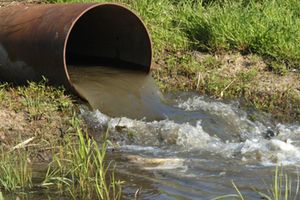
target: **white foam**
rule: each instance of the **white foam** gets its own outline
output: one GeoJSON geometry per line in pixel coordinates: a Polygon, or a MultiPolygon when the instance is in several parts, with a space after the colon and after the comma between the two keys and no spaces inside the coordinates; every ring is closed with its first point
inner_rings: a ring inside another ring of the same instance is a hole
{"type": "Polygon", "coordinates": [[[162,150],[156,147],[148,146],[132,145],[122,145],[120,148],[124,151],[145,151],[158,152],[162,151],[162,150]]]}
{"type": "Polygon", "coordinates": [[[190,98],[189,99],[183,102],[179,102],[178,107],[182,108],[188,111],[192,111],[201,110],[207,111],[213,114],[226,116],[229,117],[235,117],[236,115],[230,104],[226,104],[221,102],[211,101],[205,101],[203,97],[198,97],[200,96],[196,97],[190,98]]]}
{"type": "Polygon", "coordinates": [[[258,122],[253,122],[247,118],[247,113],[239,109],[238,108],[238,103],[225,104],[225,103],[217,101],[208,101],[201,97],[197,96],[193,97],[187,99],[186,101],[182,101],[178,103],[178,107],[186,110],[187,111],[201,111],[199,110],[205,111],[222,118],[227,122],[228,126],[233,127],[240,132],[241,138],[246,139],[251,137],[256,138],[260,136],[262,132],[268,129],[262,123],[258,122]]]}
{"type": "MultiPolygon", "coordinates": [[[[262,123],[250,121],[245,115],[239,115],[232,106],[219,102],[206,102],[200,97],[187,100],[181,104],[182,109],[184,107],[190,110],[202,108],[214,113],[225,116],[231,122],[235,121],[236,125],[240,127],[240,131],[243,136],[241,141],[232,142],[228,141],[223,141],[216,137],[210,135],[204,131],[200,120],[194,125],[187,123],[180,124],[171,120],[167,120],[147,122],[142,120],[135,120],[123,117],[121,118],[111,118],[98,111],[91,112],[82,110],[84,118],[96,128],[102,129],[109,127],[112,135],[120,138],[120,145],[123,150],[128,151],[149,151],[155,156],[167,149],[168,153],[185,152],[189,151],[198,152],[201,158],[201,151],[206,151],[226,157],[230,157],[235,159],[239,159],[243,162],[260,163],[264,165],[275,165],[279,163],[285,165],[287,164],[300,165],[300,125],[291,125],[277,124],[274,131],[279,133],[271,139],[266,139],[261,135],[267,128],[262,123]]],[[[161,166],[167,169],[169,166],[161,166]]]]}

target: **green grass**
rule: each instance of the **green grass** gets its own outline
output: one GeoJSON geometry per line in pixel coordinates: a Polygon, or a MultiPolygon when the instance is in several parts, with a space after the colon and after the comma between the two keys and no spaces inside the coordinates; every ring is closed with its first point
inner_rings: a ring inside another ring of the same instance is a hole
{"type": "Polygon", "coordinates": [[[121,182],[115,179],[113,171],[114,165],[105,162],[107,140],[99,146],[93,139],[89,138],[87,134],[82,132],[85,127],[84,122],[77,117],[76,107],[71,97],[65,93],[64,88],[56,88],[48,85],[46,80],[38,83],[29,82],[27,86],[19,86],[15,87],[11,85],[5,84],[0,85],[0,94],[1,120],[4,124],[0,128],[1,143],[0,146],[0,190],[9,193],[13,192],[18,194],[43,189],[47,194],[47,189],[51,188],[50,192],[61,192],[61,195],[70,197],[74,199],[121,199],[121,182]],[[39,172],[37,177],[33,176],[37,173],[32,173],[36,163],[44,162],[46,166],[49,163],[49,170],[39,172]],[[42,177],[44,172],[45,178],[42,177]]]}
{"type": "MultiPolygon", "coordinates": [[[[299,174],[298,174],[296,182],[293,182],[293,179],[286,173],[284,171],[283,167],[279,168],[277,166],[274,173],[273,182],[269,187],[267,193],[265,193],[258,190],[260,189],[255,189],[255,190],[262,199],[269,200],[295,200],[299,199],[299,195],[300,183],[299,174]]],[[[214,200],[229,199],[237,199],[242,200],[246,199],[241,192],[236,184],[232,181],[232,184],[236,192],[236,194],[232,194],[224,195],[214,198],[212,199],[214,200]]]]}
{"type": "Polygon", "coordinates": [[[1,122],[0,133],[1,137],[0,152],[0,189],[7,191],[26,190],[32,188],[32,163],[36,159],[36,155],[42,154],[54,146],[58,144],[60,139],[59,135],[61,131],[59,129],[64,126],[68,126],[68,115],[73,112],[74,106],[69,96],[65,95],[65,91],[61,88],[57,88],[48,86],[45,80],[39,83],[29,82],[27,86],[19,86],[15,87],[6,83],[0,84],[0,96],[1,118],[1,122]],[[28,145],[26,141],[32,142],[28,145]]]}
{"type": "Polygon", "coordinates": [[[109,163],[105,163],[105,158],[108,141],[105,139],[99,148],[97,143],[81,130],[78,119],[75,117],[72,121],[73,126],[76,130],[78,138],[78,141],[70,140],[67,139],[66,144],[60,150],[54,158],[48,169],[45,179],[42,186],[60,189],[64,194],[68,194],[74,199],[101,199],[108,200],[121,199],[121,182],[115,179],[114,172],[109,172],[114,167],[109,163]]]}
{"type": "Polygon", "coordinates": [[[49,118],[52,114],[52,113],[56,111],[60,111],[64,112],[68,110],[72,103],[70,98],[64,94],[65,92],[63,88],[57,88],[47,85],[47,80],[45,79],[40,82],[29,82],[26,87],[23,86],[17,87],[17,95],[21,97],[21,102],[23,106],[27,112],[28,116],[28,120],[39,120],[43,118],[49,118]]]}
{"type": "Polygon", "coordinates": [[[5,91],[7,87],[7,84],[0,84],[0,99],[1,101],[5,99],[5,91]]]}
{"type": "MultiPolygon", "coordinates": [[[[35,150],[29,150],[23,146],[19,148],[3,149],[0,152],[0,191],[15,192],[28,192],[33,188],[45,188],[54,191],[59,191],[62,195],[70,197],[74,199],[93,199],[114,200],[121,199],[122,182],[116,179],[113,170],[114,166],[110,163],[105,163],[106,152],[108,141],[103,142],[100,146],[86,134],[82,132],[80,121],[77,117],[73,117],[71,122],[69,133],[75,133],[66,136],[63,143],[59,146],[52,146],[56,153],[52,155],[53,161],[49,165],[48,169],[42,182],[33,182],[32,167],[35,165],[31,161],[30,153],[35,150]]],[[[0,200],[2,194],[0,192],[0,200]]]]}
{"type": "Polygon", "coordinates": [[[28,82],[27,85],[17,86],[10,85],[7,83],[0,84],[0,105],[8,109],[12,109],[16,112],[22,112],[26,113],[26,117],[28,121],[39,121],[45,119],[49,119],[53,117],[53,112],[66,112],[66,115],[71,114],[74,107],[73,101],[70,96],[66,94],[65,89],[61,87],[57,88],[49,85],[47,80],[45,78],[39,82],[28,82]]]}
{"type": "Polygon", "coordinates": [[[300,60],[300,47],[299,43],[300,37],[300,32],[298,28],[300,24],[300,16],[298,11],[300,7],[300,2],[296,0],[287,1],[281,0],[250,1],[241,0],[239,1],[224,1],[224,3],[215,3],[205,8],[199,16],[194,22],[192,26],[187,26],[188,30],[193,29],[190,35],[200,42],[201,45],[206,45],[206,47],[215,51],[221,49],[235,49],[244,52],[254,52],[263,55],[269,56],[273,58],[292,62],[300,60]],[[200,37],[202,35],[197,35],[198,30],[207,30],[207,38],[200,37]]]}
{"type": "Polygon", "coordinates": [[[32,185],[32,172],[28,153],[23,149],[11,151],[6,151],[2,149],[0,152],[0,189],[2,189],[8,191],[21,190],[30,189],[32,185]]]}

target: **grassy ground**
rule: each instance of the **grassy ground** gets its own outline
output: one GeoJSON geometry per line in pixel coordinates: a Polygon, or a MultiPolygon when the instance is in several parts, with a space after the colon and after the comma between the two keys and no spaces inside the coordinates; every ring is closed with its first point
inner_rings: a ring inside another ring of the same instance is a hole
{"type": "Polygon", "coordinates": [[[6,84],[0,85],[0,169],[0,191],[19,193],[32,191],[43,190],[45,194],[55,192],[60,195],[74,199],[89,199],[98,197],[97,199],[121,199],[121,183],[115,179],[113,173],[109,169],[110,165],[105,160],[105,154],[107,143],[103,139],[103,144],[99,147],[97,143],[86,134],[84,122],[77,117],[78,113],[77,108],[73,101],[74,97],[67,96],[63,88],[57,88],[47,85],[46,80],[39,83],[30,83],[26,86],[20,86],[16,87],[6,84]],[[37,168],[41,163],[49,169],[41,170],[37,174],[37,168]]]}
{"type": "MultiPolygon", "coordinates": [[[[34,148],[43,151],[47,149],[48,143],[55,144],[68,130],[70,126],[69,121],[75,111],[75,107],[70,97],[64,95],[63,89],[58,89],[46,85],[46,84],[42,82],[40,83],[31,83],[27,86],[14,87],[7,84],[2,84],[0,87],[0,104],[1,108],[0,113],[0,133],[1,143],[3,147],[11,148],[20,142],[32,137],[42,143],[35,144],[34,148]]],[[[42,151],[40,157],[42,157],[42,151]]]]}

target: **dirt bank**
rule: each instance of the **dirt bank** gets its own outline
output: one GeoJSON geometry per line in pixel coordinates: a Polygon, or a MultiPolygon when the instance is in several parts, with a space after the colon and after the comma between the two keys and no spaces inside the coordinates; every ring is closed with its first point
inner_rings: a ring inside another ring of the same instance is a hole
{"type": "Polygon", "coordinates": [[[300,121],[300,72],[294,69],[287,69],[280,63],[273,62],[260,56],[253,54],[242,55],[236,52],[227,52],[219,54],[212,54],[197,52],[183,53],[168,53],[163,57],[156,60],[154,67],[154,75],[162,89],[166,91],[186,90],[193,90],[205,95],[220,99],[242,99],[245,106],[253,107],[271,114],[279,121],[300,121]]]}
{"type": "Polygon", "coordinates": [[[73,102],[73,98],[67,95],[62,88],[56,88],[51,86],[47,86],[44,82],[39,83],[30,83],[29,85],[16,87],[6,84],[0,84],[0,149],[7,151],[12,150],[19,146],[25,147],[32,155],[32,157],[37,159],[40,161],[47,161],[55,148],[63,140],[65,135],[76,133],[72,124],[72,120],[76,119],[76,106],[73,102]],[[28,140],[31,142],[26,142],[28,140]]]}

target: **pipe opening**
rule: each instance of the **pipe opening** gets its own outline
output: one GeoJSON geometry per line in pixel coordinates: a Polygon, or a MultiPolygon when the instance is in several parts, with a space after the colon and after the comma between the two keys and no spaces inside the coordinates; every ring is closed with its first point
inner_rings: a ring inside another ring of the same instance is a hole
{"type": "Polygon", "coordinates": [[[92,8],[85,12],[75,23],[69,34],[67,41],[65,58],[66,60],[67,67],[82,65],[98,65],[112,67],[132,68],[148,72],[150,68],[152,54],[150,38],[144,25],[140,19],[133,13],[129,10],[119,5],[111,4],[102,4],[92,8]]]}
{"type": "Polygon", "coordinates": [[[160,106],[161,98],[159,91],[156,87],[152,78],[148,73],[150,69],[152,56],[151,43],[148,33],[143,23],[137,16],[127,9],[121,6],[113,4],[102,4],[86,11],[83,15],[78,18],[70,32],[66,44],[65,56],[69,81],[75,90],[83,99],[87,100],[90,106],[94,109],[98,109],[102,112],[110,116],[125,116],[133,118],[161,119],[162,117],[160,106]]]}

